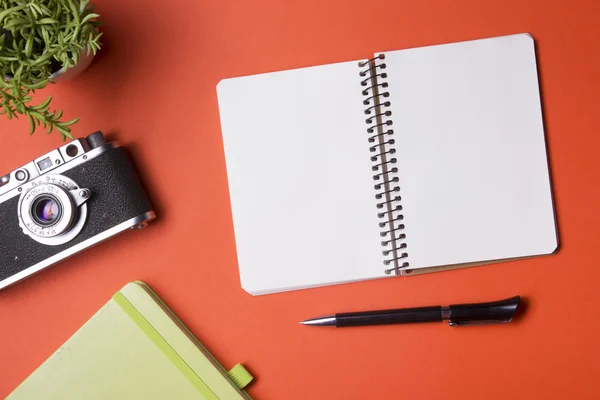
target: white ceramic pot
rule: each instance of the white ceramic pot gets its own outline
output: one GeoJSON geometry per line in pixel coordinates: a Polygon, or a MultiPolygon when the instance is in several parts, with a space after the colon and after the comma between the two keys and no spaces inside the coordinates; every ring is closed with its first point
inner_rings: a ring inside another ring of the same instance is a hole
{"type": "MultiPolygon", "coordinates": [[[[69,68],[63,67],[49,76],[49,79],[55,82],[60,81],[65,81],[73,78],[77,76],[83,72],[91,63],[94,57],[93,53],[87,54],[87,51],[84,51],[80,57],[77,64],[73,67],[69,68]]],[[[9,82],[13,77],[9,75],[5,75],[5,79],[9,82]]]]}
{"type": "Polygon", "coordinates": [[[87,53],[87,50],[83,50],[80,56],[76,65],[70,68],[64,67],[50,75],[49,79],[55,82],[61,81],[65,81],[73,78],[77,76],[83,72],[91,63],[94,57],[94,53],[87,53]]]}

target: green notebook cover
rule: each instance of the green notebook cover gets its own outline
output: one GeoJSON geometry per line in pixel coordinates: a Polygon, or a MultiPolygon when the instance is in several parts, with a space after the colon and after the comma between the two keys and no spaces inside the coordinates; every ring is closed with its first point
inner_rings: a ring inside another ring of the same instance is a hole
{"type": "Polygon", "coordinates": [[[111,399],[178,399],[223,400],[252,399],[243,389],[253,378],[239,363],[228,373],[145,283],[137,281],[128,284],[118,292],[58,350],[7,397],[11,400],[38,399],[82,400],[111,399]]]}

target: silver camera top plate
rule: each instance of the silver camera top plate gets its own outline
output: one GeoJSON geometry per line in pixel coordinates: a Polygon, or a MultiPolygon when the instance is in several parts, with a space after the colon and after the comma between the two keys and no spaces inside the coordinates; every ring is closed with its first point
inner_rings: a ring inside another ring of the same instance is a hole
{"type": "Polygon", "coordinates": [[[59,174],[93,158],[101,154],[106,150],[116,147],[111,143],[105,143],[100,146],[91,149],[85,139],[78,139],[69,143],[47,153],[41,156],[6,175],[0,177],[0,203],[21,193],[23,185],[47,173],[59,174]]]}

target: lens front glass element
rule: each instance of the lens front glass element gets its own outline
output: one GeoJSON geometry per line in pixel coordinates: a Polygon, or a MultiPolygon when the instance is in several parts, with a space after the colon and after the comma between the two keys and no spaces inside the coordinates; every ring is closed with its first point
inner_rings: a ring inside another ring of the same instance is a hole
{"type": "Polygon", "coordinates": [[[52,196],[48,195],[44,195],[35,200],[32,205],[32,215],[35,221],[41,225],[46,227],[51,226],[55,224],[59,221],[62,211],[61,206],[57,199],[52,196]]]}

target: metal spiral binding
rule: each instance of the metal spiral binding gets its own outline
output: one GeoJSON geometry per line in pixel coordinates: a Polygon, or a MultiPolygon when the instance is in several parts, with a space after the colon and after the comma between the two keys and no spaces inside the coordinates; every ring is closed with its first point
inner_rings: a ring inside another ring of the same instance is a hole
{"type": "Polygon", "coordinates": [[[400,191],[399,178],[391,176],[399,171],[394,165],[398,162],[394,155],[397,150],[393,147],[395,143],[392,118],[392,112],[388,109],[391,105],[391,101],[385,100],[391,95],[384,89],[388,88],[386,68],[386,64],[379,60],[385,60],[385,55],[381,54],[365,62],[359,62],[359,67],[363,68],[368,67],[360,72],[360,77],[365,78],[361,81],[362,93],[365,97],[364,102],[368,135],[369,151],[375,154],[371,157],[373,171],[376,172],[373,177],[376,182],[373,188],[377,191],[374,198],[381,201],[377,203],[378,216],[383,221],[379,223],[379,227],[384,229],[381,233],[381,237],[386,239],[380,243],[386,248],[383,252],[385,258],[384,265],[392,267],[385,270],[385,274],[392,274],[401,275],[403,271],[410,267],[406,260],[408,256],[407,250],[406,235],[403,231],[406,227],[402,222],[405,217],[402,213],[401,196],[397,195],[400,191]]]}

